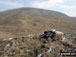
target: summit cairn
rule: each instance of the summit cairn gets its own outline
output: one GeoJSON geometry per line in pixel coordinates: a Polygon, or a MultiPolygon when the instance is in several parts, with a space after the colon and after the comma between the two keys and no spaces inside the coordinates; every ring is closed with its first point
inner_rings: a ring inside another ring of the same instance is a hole
{"type": "Polygon", "coordinates": [[[47,40],[49,39],[47,38],[50,38],[54,40],[61,40],[61,41],[65,40],[65,33],[61,32],[62,31],[58,31],[56,29],[52,29],[44,31],[44,33],[43,34],[39,36],[41,40],[43,38],[47,40]]]}

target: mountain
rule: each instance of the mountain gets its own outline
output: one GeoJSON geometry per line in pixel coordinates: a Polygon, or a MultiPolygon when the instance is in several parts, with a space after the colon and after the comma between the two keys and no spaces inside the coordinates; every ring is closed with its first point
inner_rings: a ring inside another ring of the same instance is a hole
{"type": "Polygon", "coordinates": [[[37,33],[40,34],[45,30],[53,28],[59,30],[60,30],[68,34],[76,33],[76,17],[70,17],[63,13],[58,12],[50,10],[41,9],[35,8],[17,8],[19,9],[15,9],[4,11],[5,12],[0,12],[0,38],[5,38],[6,36],[6,38],[10,37],[14,37],[19,36],[25,34],[25,35],[33,33],[37,33]]]}
{"type": "MultiPolygon", "coordinates": [[[[63,13],[58,12],[50,10],[41,9],[35,8],[17,8],[19,9],[15,9],[4,11],[5,12],[0,12],[0,57],[63,57],[60,55],[66,55],[64,54],[63,53],[61,54],[60,52],[76,52],[76,17],[70,17],[67,15],[63,13]],[[46,30],[48,29],[53,29],[53,28],[57,30],[57,32],[59,32],[62,34],[57,35],[59,34],[52,32],[49,34],[50,33],[46,30]],[[65,33],[64,37],[63,38],[63,33],[65,33]],[[44,33],[45,29],[47,33],[44,33]],[[44,36],[44,38],[42,37],[40,36],[44,36]],[[63,39],[65,40],[60,40],[63,39]]],[[[75,54],[70,54],[73,55],[75,54]]],[[[71,56],[74,57],[76,56],[71,56]]],[[[64,56],[66,57],[68,56],[64,56]]],[[[70,55],[69,57],[71,57],[70,55]]]]}

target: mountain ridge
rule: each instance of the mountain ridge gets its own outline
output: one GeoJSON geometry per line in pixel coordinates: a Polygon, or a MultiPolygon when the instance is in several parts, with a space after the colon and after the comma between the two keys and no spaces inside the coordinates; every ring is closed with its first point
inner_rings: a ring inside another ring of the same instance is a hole
{"type": "Polygon", "coordinates": [[[17,11],[32,11],[32,12],[35,12],[36,11],[38,13],[37,11],[39,10],[39,11],[43,11],[45,14],[47,13],[48,14],[49,12],[53,12],[53,13],[60,13],[60,14],[64,14],[65,16],[69,16],[63,13],[52,10],[47,10],[48,9],[30,8],[30,7],[27,7],[27,8],[17,8],[17,9],[11,9],[11,10],[2,11],[2,12],[0,12],[0,13],[3,13],[4,12],[12,11],[12,10],[14,11],[17,10],[17,11]],[[45,13],[45,11],[48,11],[45,13]],[[34,10],[36,10],[34,11],[34,10]],[[43,10],[44,10],[44,11],[43,10]]]}

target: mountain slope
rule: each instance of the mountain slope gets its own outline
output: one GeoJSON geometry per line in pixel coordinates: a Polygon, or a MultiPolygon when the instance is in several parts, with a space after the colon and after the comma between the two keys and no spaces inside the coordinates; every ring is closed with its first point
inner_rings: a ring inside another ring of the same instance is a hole
{"type": "Polygon", "coordinates": [[[18,8],[20,9],[15,9],[2,12],[0,12],[0,36],[1,38],[6,37],[6,38],[10,37],[19,36],[23,34],[39,33],[43,33],[41,32],[47,29],[54,28],[62,31],[66,33],[76,33],[76,27],[75,29],[76,23],[76,18],[70,17],[62,13],[54,11],[41,9],[33,8],[18,8]]]}

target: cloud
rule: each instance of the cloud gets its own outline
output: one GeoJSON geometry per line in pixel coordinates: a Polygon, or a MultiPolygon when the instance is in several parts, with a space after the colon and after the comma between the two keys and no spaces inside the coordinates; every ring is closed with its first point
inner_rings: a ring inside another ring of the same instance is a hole
{"type": "Polygon", "coordinates": [[[72,10],[65,12],[66,14],[72,17],[76,17],[76,11],[70,11],[72,10]]]}
{"type": "Polygon", "coordinates": [[[70,1],[68,0],[46,0],[44,1],[33,1],[32,4],[33,7],[44,8],[48,8],[46,9],[53,7],[58,4],[64,3],[66,1],[70,1]]]}
{"type": "Polygon", "coordinates": [[[59,7],[67,9],[70,8],[76,8],[76,6],[72,6],[66,5],[62,5],[59,7]]]}
{"type": "Polygon", "coordinates": [[[25,1],[23,0],[18,0],[21,1],[25,1]]]}
{"type": "Polygon", "coordinates": [[[6,1],[0,1],[0,4],[6,5],[14,7],[24,7],[24,5],[16,2],[6,1]]]}

